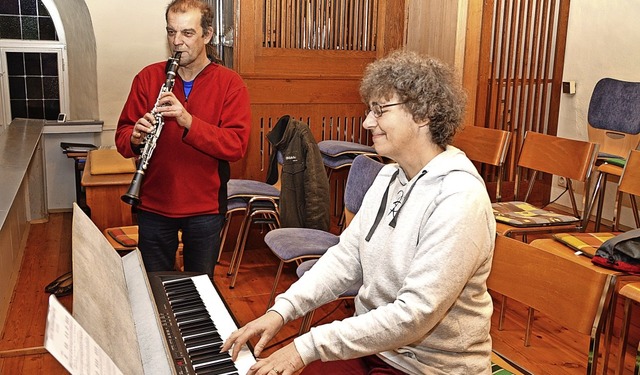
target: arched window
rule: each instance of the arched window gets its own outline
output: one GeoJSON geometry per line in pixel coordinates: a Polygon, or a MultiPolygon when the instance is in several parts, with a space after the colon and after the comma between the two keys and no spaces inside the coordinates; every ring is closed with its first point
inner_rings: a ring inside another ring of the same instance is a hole
{"type": "Polygon", "coordinates": [[[60,112],[66,112],[67,105],[64,72],[65,45],[56,28],[56,21],[45,4],[52,8],[53,3],[41,0],[1,0],[0,5],[0,112],[0,124],[7,124],[15,117],[55,120],[60,112]]]}

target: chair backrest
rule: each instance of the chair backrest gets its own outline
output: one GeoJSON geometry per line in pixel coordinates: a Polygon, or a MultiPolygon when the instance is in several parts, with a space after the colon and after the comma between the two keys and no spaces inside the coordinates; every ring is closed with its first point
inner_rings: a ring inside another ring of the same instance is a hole
{"type": "Polygon", "coordinates": [[[496,201],[501,201],[501,189],[503,174],[503,167],[510,144],[511,132],[498,129],[486,128],[478,126],[466,126],[462,131],[458,132],[453,140],[452,145],[464,151],[468,158],[475,162],[491,165],[498,168],[497,173],[498,177],[496,185],[496,201]]]}
{"type": "Polygon", "coordinates": [[[614,217],[614,230],[620,230],[619,227],[620,223],[623,194],[629,194],[631,197],[631,206],[633,215],[635,220],[636,228],[640,228],[640,219],[636,202],[635,197],[640,196],[640,150],[631,150],[629,154],[618,185],[618,191],[616,198],[614,217]]]}
{"type": "Polygon", "coordinates": [[[600,145],[600,153],[606,156],[626,157],[629,150],[635,149],[640,141],[640,82],[630,82],[607,78],[603,78],[596,84],[590,100],[588,112],[588,128],[589,140],[600,145]]]}
{"type": "Polygon", "coordinates": [[[491,272],[487,281],[488,288],[508,298],[513,299],[544,314],[559,324],[583,334],[590,335],[601,332],[603,322],[600,318],[609,306],[614,280],[612,273],[589,264],[580,263],[572,253],[563,254],[534,247],[527,243],[498,235],[496,241],[491,272]]]}
{"type": "Polygon", "coordinates": [[[505,160],[509,145],[509,141],[511,137],[511,132],[498,129],[486,128],[478,126],[466,126],[464,129],[456,134],[453,140],[452,145],[464,151],[467,156],[470,160],[499,167],[503,165],[505,160]]]}
{"type": "MultiPolygon", "coordinates": [[[[520,186],[522,182],[522,168],[527,168],[537,172],[542,172],[563,177],[584,183],[583,207],[587,207],[589,192],[589,184],[592,171],[598,151],[598,145],[591,142],[571,139],[528,131],[526,135],[517,162],[515,195],[517,199],[520,195],[520,186]]],[[[569,194],[571,199],[575,215],[578,216],[573,189],[570,181],[568,181],[569,194]]],[[[524,197],[525,202],[528,199],[534,184],[530,182],[528,191],[524,197]]]]}
{"type": "Polygon", "coordinates": [[[353,161],[348,174],[344,195],[345,211],[345,225],[348,225],[353,217],[358,211],[362,203],[364,196],[380,171],[384,164],[366,155],[358,155],[353,161]]]}

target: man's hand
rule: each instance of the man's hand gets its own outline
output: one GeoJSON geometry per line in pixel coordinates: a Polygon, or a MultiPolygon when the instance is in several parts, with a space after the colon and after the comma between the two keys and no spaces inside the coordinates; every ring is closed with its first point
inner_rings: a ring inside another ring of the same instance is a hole
{"type": "Polygon", "coordinates": [[[150,113],[146,113],[143,117],[138,120],[134,125],[130,141],[132,144],[137,146],[143,143],[145,136],[153,130],[155,122],[154,116],[150,113]]]}
{"type": "Polygon", "coordinates": [[[172,92],[164,92],[160,97],[158,103],[157,112],[161,114],[165,117],[170,117],[175,118],[179,126],[184,127],[182,128],[190,129],[192,121],[192,117],[172,92]]]}

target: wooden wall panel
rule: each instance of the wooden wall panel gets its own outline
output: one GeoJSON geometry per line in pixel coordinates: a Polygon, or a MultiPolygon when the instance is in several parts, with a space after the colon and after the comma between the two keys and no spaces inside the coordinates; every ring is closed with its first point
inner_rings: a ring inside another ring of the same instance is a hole
{"type": "Polygon", "coordinates": [[[266,137],[281,116],[289,115],[308,124],[317,142],[326,139],[348,140],[364,144],[371,144],[369,134],[361,126],[363,119],[365,106],[361,104],[345,103],[346,104],[329,103],[325,104],[252,104],[252,127],[249,147],[245,158],[232,166],[232,178],[245,178],[265,181],[271,150],[266,137]]]}

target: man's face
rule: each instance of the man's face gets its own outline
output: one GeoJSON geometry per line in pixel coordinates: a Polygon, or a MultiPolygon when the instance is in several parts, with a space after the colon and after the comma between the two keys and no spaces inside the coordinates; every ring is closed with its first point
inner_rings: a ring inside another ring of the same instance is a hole
{"type": "Polygon", "coordinates": [[[173,12],[170,11],[167,16],[167,26],[166,28],[168,41],[173,53],[178,51],[182,52],[180,60],[180,66],[188,66],[195,61],[206,57],[206,52],[205,45],[211,40],[212,34],[212,30],[207,30],[206,34],[201,27],[201,14],[196,8],[183,13],[173,12]]]}

